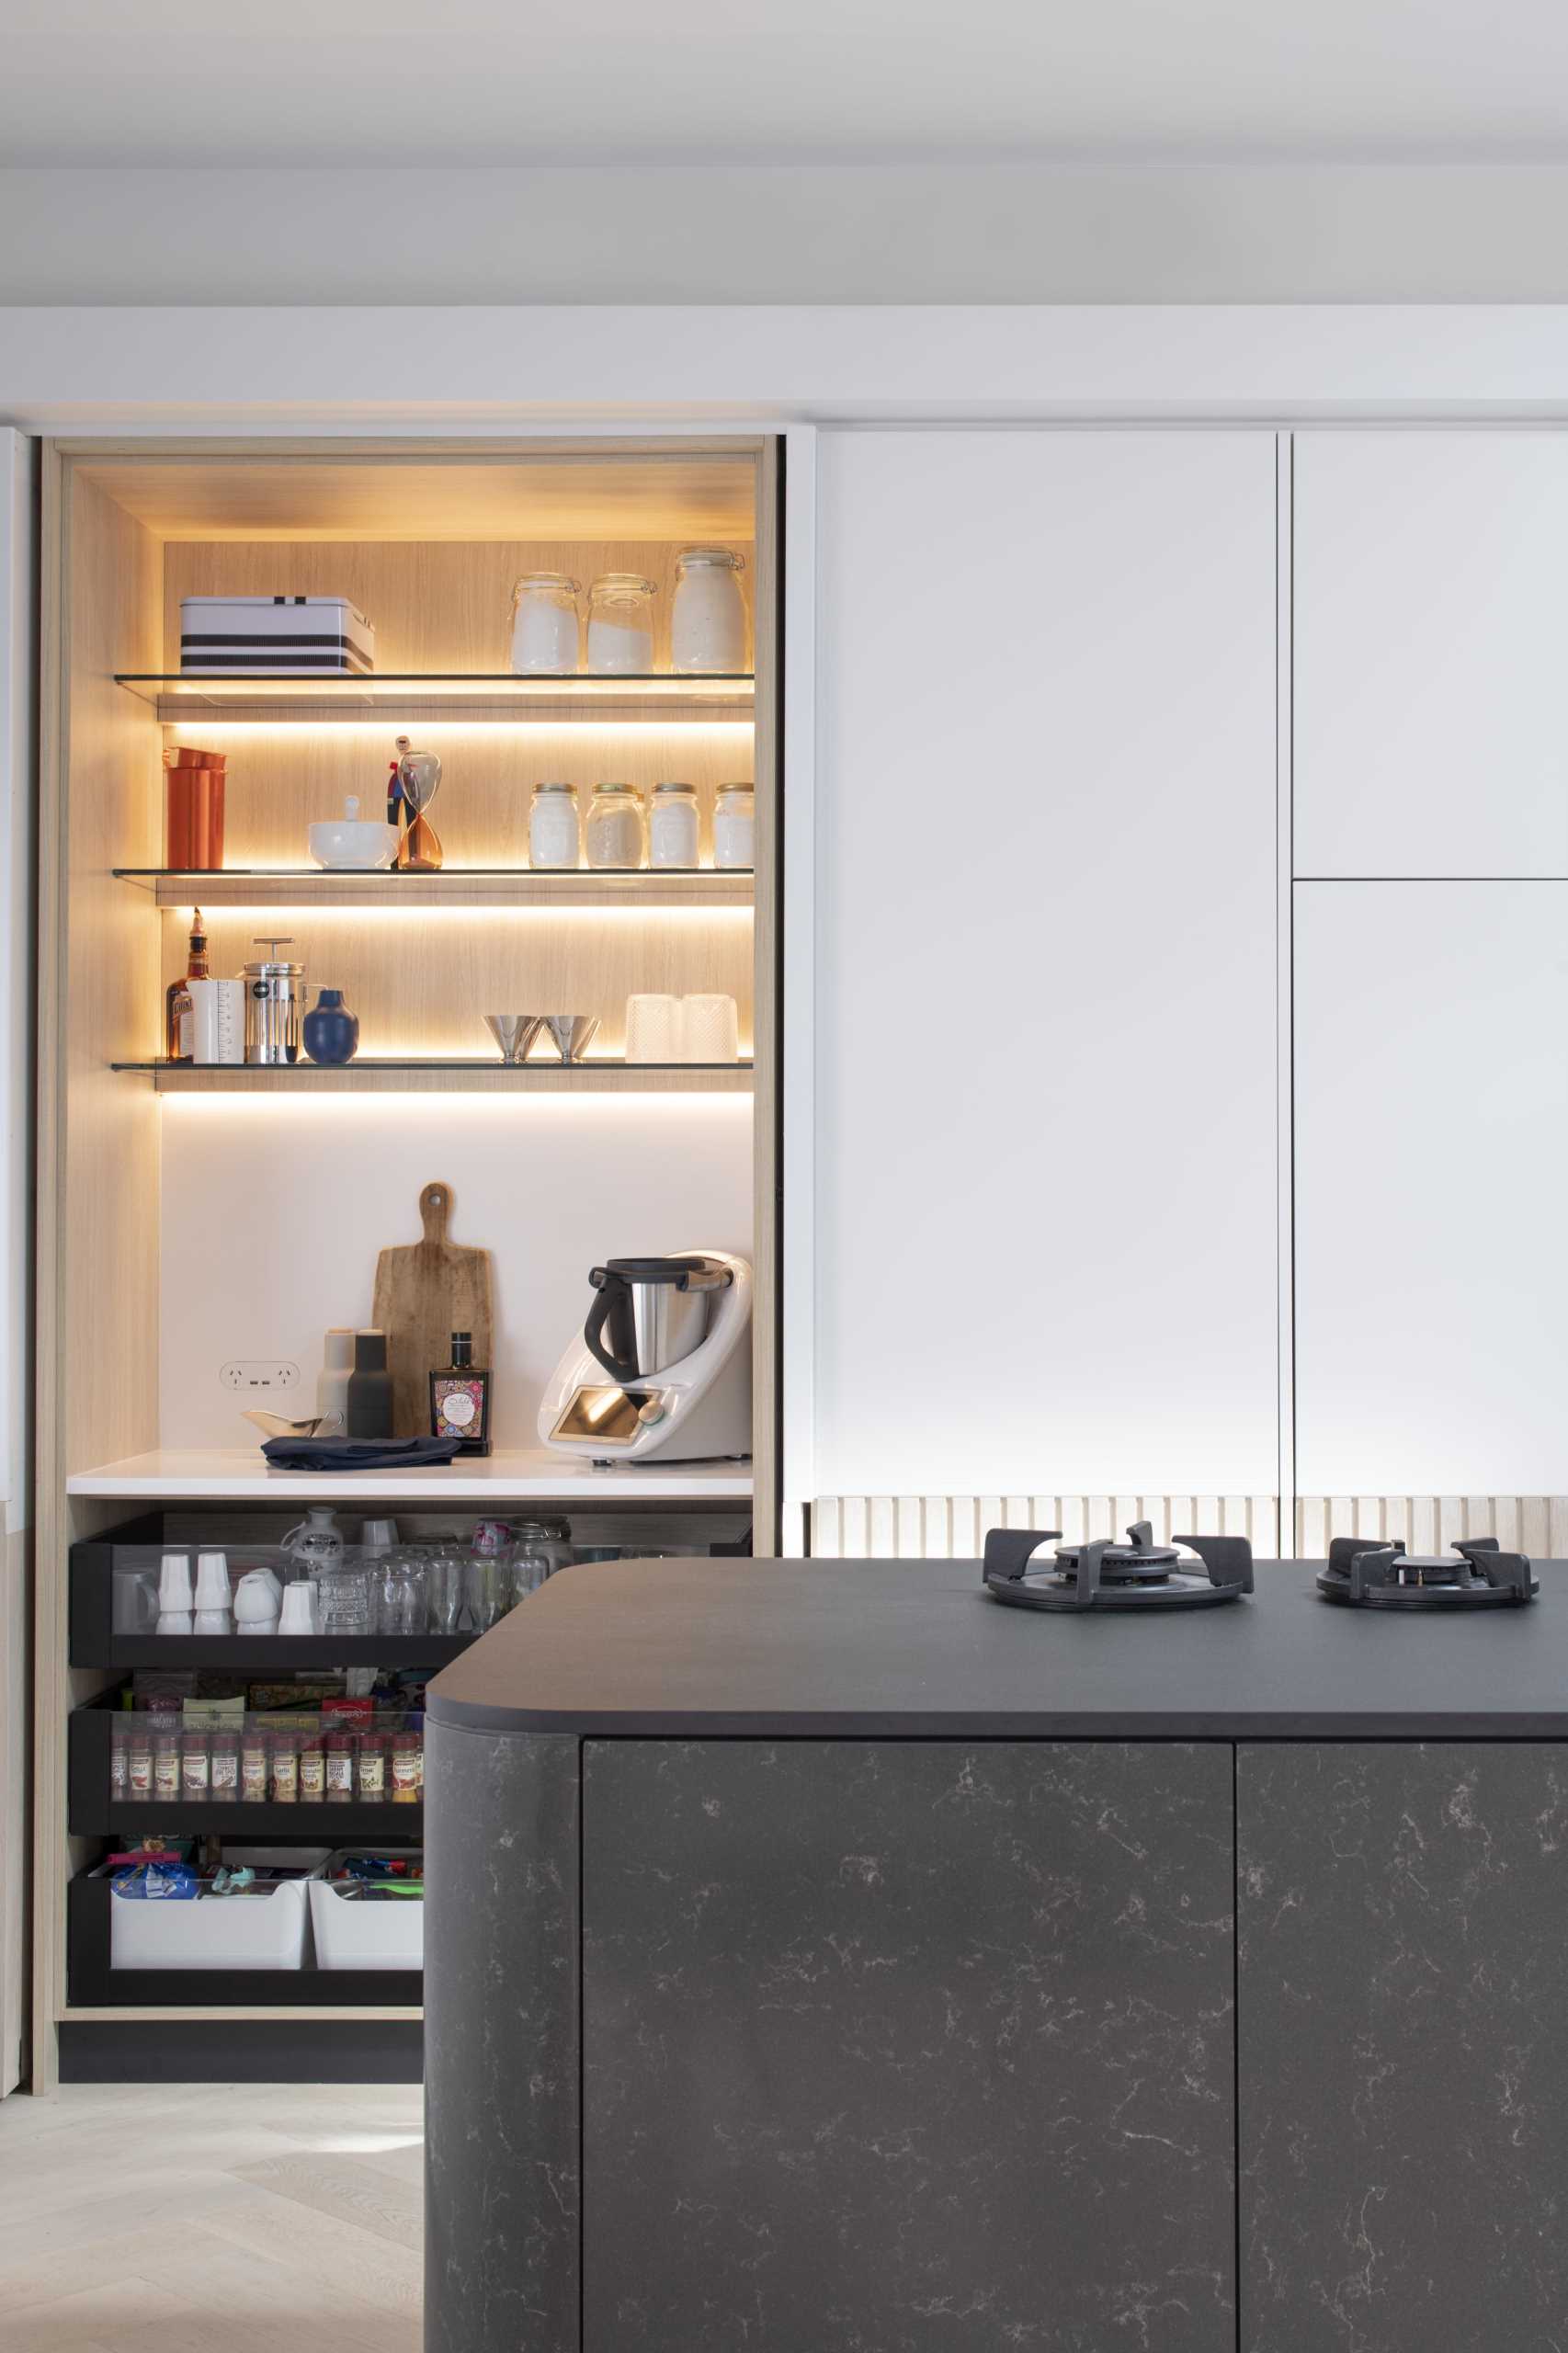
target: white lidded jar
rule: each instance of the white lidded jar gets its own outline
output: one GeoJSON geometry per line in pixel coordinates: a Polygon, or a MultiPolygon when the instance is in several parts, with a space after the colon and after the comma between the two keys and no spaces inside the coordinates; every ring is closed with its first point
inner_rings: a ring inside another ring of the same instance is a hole
{"type": "Polygon", "coordinates": [[[733,551],[713,546],[684,549],[677,557],[671,621],[671,665],[674,672],[689,675],[744,673],[746,647],[746,609],[739,577],[744,560],[733,551]]]}
{"type": "Polygon", "coordinates": [[[510,656],[512,673],[521,676],[566,676],[577,673],[579,663],[579,583],[564,574],[540,572],[522,574],[513,587],[510,656]]]}
{"type": "Polygon", "coordinates": [[[691,785],[678,782],[659,782],[653,786],[649,814],[649,863],[653,869],[693,869],[698,865],[699,832],[699,812],[697,796],[691,785]]]}
{"type": "Polygon", "coordinates": [[[580,815],[576,787],[567,782],[538,782],[531,797],[529,815],[529,861],[534,870],[577,870],[580,859],[580,815]]]}
{"type": "Polygon", "coordinates": [[[638,574],[608,573],[594,580],[589,594],[586,667],[590,674],[605,676],[648,675],[653,669],[653,604],[656,585],[638,574]]]}
{"type": "Polygon", "coordinates": [[[714,861],[716,868],[727,870],[752,869],[755,865],[756,835],[754,786],[748,783],[721,786],[717,796],[714,819],[714,861]]]}
{"type": "Polygon", "coordinates": [[[590,805],[585,829],[586,865],[595,870],[640,869],[643,866],[645,845],[642,806],[635,789],[627,783],[601,783],[597,787],[590,805]]]}

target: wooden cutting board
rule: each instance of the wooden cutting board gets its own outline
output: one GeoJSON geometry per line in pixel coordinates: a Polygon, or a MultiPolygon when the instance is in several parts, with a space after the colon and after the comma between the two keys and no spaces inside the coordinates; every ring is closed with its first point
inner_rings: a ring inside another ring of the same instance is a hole
{"type": "Polygon", "coordinates": [[[485,1249],[451,1244],[446,1237],[454,1197],[450,1186],[436,1180],[424,1186],[418,1199],[424,1238],[416,1245],[385,1247],[379,1254],[374,1290],[373,1321],[387,1336],[389,1366],[393,1382],[393,1435],[400,1438],[429,1434],[428,1374],[449,1364],[452,1332],[465,1329],[472,1335],[472,1362],[485,1368],[492,1364],[491,1254],[485,1249]]]}

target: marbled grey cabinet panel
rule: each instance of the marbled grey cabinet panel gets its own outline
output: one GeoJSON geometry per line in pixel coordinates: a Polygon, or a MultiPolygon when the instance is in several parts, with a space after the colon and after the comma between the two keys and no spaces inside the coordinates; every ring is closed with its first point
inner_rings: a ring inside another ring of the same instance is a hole
{"type": "Polygon", "coordinates": [[[426,1909],[425,2000],[426,2103],[426,2353],[577,2353],[580,2338],[579,2258],[580,2109],[578,1817],[580,1743],[574,1737],[507,1738],[426,1723],[426,1909]]]}
{"type": "Polygon", "coordinates": [[[1568,2347],[1568,1753],[1558,1744],[1243,1745],[1238,1756],[1242,2341],[1244,2353],[1562,2353],[1568,2347]]]}
{"type": "Polygon", "coordinates": [[[1233,2353],[1232,1749],[1227,1745],[633,1741],[585,1743],[584,1778],[585,2353],[1233,2353]]]}

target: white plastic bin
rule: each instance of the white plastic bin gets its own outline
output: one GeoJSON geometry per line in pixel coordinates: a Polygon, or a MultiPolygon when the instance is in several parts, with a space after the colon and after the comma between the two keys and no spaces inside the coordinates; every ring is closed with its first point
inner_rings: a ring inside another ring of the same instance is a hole
{"type": "Polygon", "coordinates": [[[308,1883],[317,1967],[322,1970],[419,1971],[423,1966],[424,1899],[407,1897],[377,1902],[344,1894],[333,1880],[351,1857],[403,1854],[419,1860],[419,1850],[374,1846],[336,1850],[308,1883]]]}
{"type": "MultiPolygon", "coordinates": [[[[114,1969],[294,1971],[306,1965],[307,1881],[302,1876],[278,1881],[260,1892],[239,1896],[200,1895],[191,1900],[155,1900],[120,1895],[110,1886],[110,1963],[114,1969]]],[[[325,1848],[295,1848],[286,1851],[288,1867],[313,1870],[327,1859],[325,1848]]],[[[225,1859],[233,1866],[248,1861],[260,1870],[263,1852],[274,1865],[283,1859],[283,1850],[228,1851],[225,1859]]],[[[94,1875],[109,1879],[119,1866],[105,1866],[94,1875]]]]}

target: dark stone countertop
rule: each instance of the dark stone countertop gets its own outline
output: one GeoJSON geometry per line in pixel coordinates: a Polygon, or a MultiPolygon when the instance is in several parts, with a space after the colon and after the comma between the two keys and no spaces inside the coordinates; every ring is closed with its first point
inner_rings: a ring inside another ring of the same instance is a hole
{"type": "Polygon", "coordinates": [[[431,1683],[427,1711],[436,1725],[522,1734],[789,1737],[1482,1739],[1568,1740],[1568,1563],[1538,1563],[1541,1597],[1532,1607],[1441,1614],[1346,1608],[1318,1597],[1315,1562],[1259,1562],[1254,1597],[1215,1608],[1147,1613],[1045,1614],[1004,1608],[983,1595],[977,1562],[698,1559],[581,1564],[560,1574],[431,1683]]]}

